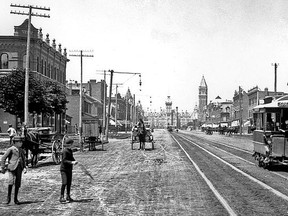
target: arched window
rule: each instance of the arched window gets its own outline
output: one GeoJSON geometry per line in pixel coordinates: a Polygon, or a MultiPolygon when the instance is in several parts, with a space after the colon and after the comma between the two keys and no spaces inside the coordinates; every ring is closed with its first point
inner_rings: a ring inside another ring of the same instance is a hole
{"type": "Polygon", "coordinates": [[[230,107],[226,107],[226,112],[229,113],[230,113],[230,107]]]}
{"type": "Polygon", "coordinates": [[[8,69],[8,66],[9,58],[7,53],[3,53],[2,55],[1,53],[0,65],[0,69],[8,69]]]}

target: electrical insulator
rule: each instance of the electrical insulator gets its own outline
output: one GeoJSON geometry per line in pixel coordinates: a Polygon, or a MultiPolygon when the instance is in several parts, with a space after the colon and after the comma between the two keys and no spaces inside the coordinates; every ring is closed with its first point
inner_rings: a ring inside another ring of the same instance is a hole
{"type": "Polygon", "coordinates": [[[142,83],[141,78],[141,74],[139,75],[140,81],[139,80],[140,92],[141,90],[142,83]]]}

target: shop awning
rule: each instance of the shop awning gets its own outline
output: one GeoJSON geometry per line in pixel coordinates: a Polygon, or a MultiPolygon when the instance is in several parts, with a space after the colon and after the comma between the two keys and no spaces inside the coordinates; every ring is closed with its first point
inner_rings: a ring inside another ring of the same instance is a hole
{"type": "MultiPolygon", "coordinates": [[[[109,123],[111,123],[109,124],[115,126],[115,121],[111,119],[110,119],[109,123]]],[[[117,125],[122,126],[121,122],[118,120],[117,121],[117,125]]]]}

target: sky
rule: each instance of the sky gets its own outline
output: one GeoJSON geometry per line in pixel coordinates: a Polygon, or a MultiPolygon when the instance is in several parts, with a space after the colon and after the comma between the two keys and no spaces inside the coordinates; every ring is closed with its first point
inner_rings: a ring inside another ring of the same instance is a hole
{"type": "MultiPolygon", "coordinates": [[[[139,75],[118,73],[113,75],[113,83],[119,84],[118,91],[123,96],[128,88],[145,109],[157,111],[164,107],[167,96],[171,97],[173,109],[177,106],[180,110],[191,112],[198,103],[198,89],[203,75],[208,85],[208,101],[212,101],[218,96],[225,100],[232,100],[234,93],[240,86],[246,91],[256,86],[263,90],[267,87],[270,91],[274,91],[274,68],[271,63],[278,63],[277,76],[277,91],[288,92],[288,0],[144,0],[21,0],[15,1],[1,0],[1,11],[0,18],[1,22],[0,35],[14,35],[14,27],[21,24],[28,16],[10,14],[11,10],[27,11],[27,9],[10,8],[10,4],[33,5],[50,7],[50,11],[35,10],[34,12],[50,14],[50,18],[32,17],[32,24],[37,28],[41,27],[44,37],[48,33],[51,40],[55,38],[57,44],[61,43],[62,48],[67,48],[68,54],[78,54],[73,50],[87,50],[83,54],[93,55],[93,57],[83,57],[83,83],[93,79],[99,81],[105,78],[99,70],[113,70],[119,72],[141,73],[142,87],[139,86],[139,75]]],[[[80,81],[80,57],[67,56],[70,60],[67,65],[67,81],[73,80],[80,81]]],[[[117,91],[114,84],[113,95],[117,91]]],[[[111,79],[107,75],[107,82],[111,79]]]]}

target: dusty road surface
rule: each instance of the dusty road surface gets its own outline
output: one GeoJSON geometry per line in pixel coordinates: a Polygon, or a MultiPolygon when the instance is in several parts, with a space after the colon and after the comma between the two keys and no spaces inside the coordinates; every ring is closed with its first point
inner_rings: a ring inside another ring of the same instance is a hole
{"type": "MultiPolygon", "coordinates": [[[[146,143],[146,151],[138,150],[139,143],[134,144],[134,150],[131,149],[130,139],[110,139],[109,143],[104,145],[104,151],[100,150],[94,151],[75,152],[73,157],[80,162],[74,168],[72,190],[72,196],[76,202],[62,204],[59,202],[61,182],[59,165],[54,165],[51,159],[39,162],[38,167],[31,169],[24,175],[19,197],[21,205],[15,205],[12,200],[10,205],[5,204],[7,192],[7,175],[0,174],[1,193],[0,200],[0,215],[117,215],[215,215],[231,215],[227,209],[211,190],[211,189],[178,145],[166,130],[156,130],[153,134],[156,142],[154,151],[151,147],[151,143],[146,143]]],[[[248,140],[225,137],[225,139],[232,139],[228,142],[234,143],[250,151],[252,146],[248,140]]],[[[219,136],[213,136],[213,139],[224,139],[219,136]]],[[[201,136],[202,132],[195,132],[201,136]]]]}
{"type": "Polygon", "coordinates": [[[199,176],[178,146],[170,137],[168,132],[164,130],[156,130],[153,137],[156,141],[154,150],[150,150],[151,144],[146,144],[146,151],[137,150],[138,144],[131,150],[130,139],[120,140],[115,139],[104,145],[105,150],[79,152],[75,152],[75,158],[81,164],[74,167],[72,193],[75,202],[63,204],[59,202],[60,189],[61,183],[59,165],[55,165],[49,160],[39,163],[37,168],[29,169],[27,174],[23,175],[23,181],[20,190],[19,199],[22,205],[16,205],[12,202],[8,205],[4,204],[6,199],[7,189],[7,174],[0,174],[1,193],[0,200],[0,215],[223,215],[224,210],[220,203],[212,194],[208,187],[199,176]]]}

